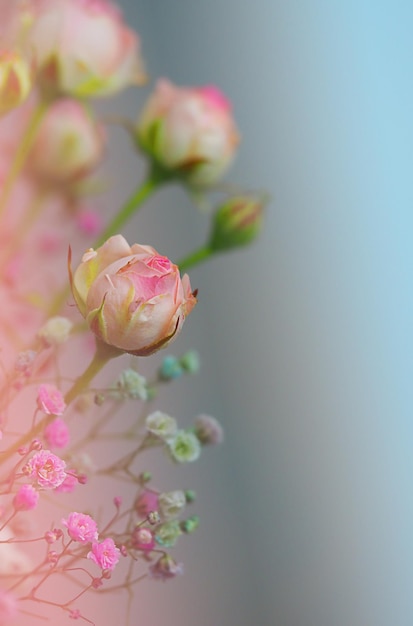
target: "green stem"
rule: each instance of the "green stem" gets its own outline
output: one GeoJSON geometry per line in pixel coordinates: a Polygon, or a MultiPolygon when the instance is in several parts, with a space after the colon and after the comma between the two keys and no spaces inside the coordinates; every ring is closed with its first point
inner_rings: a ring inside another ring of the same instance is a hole
{"type": "Polygon", "coordinates": [[[186,257],[182,259],[176,263],[180,269],[181,273],[188,270],[188,269],[205,261],[214,254],[214,250],[207,245],[201,247],[186,257]]]}
{"type": "MultiPolygon", "coordinates": [[[[118,233],[119,230],[151,194],[164,182],[168,179],[167,175],[153,167],[148,176],[131,197],[127,201],[116,216],[113,219],[100,236],[94,243],[92,247],[96,249],[102,245],[108,238],[118,233]]],[[[70,288],[66,287],[59,292],[55,297],[47,310],[47,316],[51,317],[57,314],[70,294],[70,288]]]]}
{"type": "Polygon", "coordinates": [[[38,104],[34,111],[25,132],[22,140],[18,147],[11,165],[8,175],[4,184],[2,193],[0,199],[0,214],[4,211],[9,199],[15,183],[24,166],[31,149],[39,127],[50,103],[44,100],[38,104]]]}
{"type": "Polygon", "coordinates": [[[135,212],[143,203],[162,183],[166,181],[165,173],[159,172],[156,168],[152,168],[148,176],[140,186],[136,190],[109,224],[92,247],[96,248],[100,246],[110,237],[118,233],[123,225],[130,219],[135,212]]]}
{"type": "MultiPolygon", "coordinates": [[[[77,398],[87,387],[92,380],[110,359],[122,354],[122,352],[103,343],[97,340],[96,343],[96,351],[91,362],[82,375],[77,378],[72,386],[66,394],[64,399],[67,405],[77,398]]],[[[19,448],[25,446],[35,439],[44,429],[50,419],[50,415],[46,415],[43,419],[38,422],[29,432],[22,435],[14,445],[9,447],[7,451],[2,452],[0,456],[0,462],[3,463],[13,456],[19,448]]]]}
{"type": "Polygon", "coordinates": [[[96,350],[93,358],[89,365],[83,373],[83,374],[76,379],[73,385],[66,394],[64,399],[67,405],[68,405],[80,395],[87,388],[90,383],[103,367],[110,359],[120,355],[122,352],[105,344],[97,339],[96,342],[96,350]]]}

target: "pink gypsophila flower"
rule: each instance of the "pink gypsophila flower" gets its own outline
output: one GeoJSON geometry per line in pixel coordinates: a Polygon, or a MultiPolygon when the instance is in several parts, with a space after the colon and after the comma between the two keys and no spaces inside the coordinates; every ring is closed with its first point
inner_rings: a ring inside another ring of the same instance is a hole
{"type": "Polygon", "coordinates": [[[23,473],[37,482],[39,486],[49,489],[54,489],[62,484],[67,475],[65,470],[66,464],[63,460],[48,450],[41,450],[33,455],[33,456],[22,469],[23,473]]]}
{"type": "Polygon", "coordinates": [[[66,519],[62,519],[62,524],[67,527],[69,536],[73,540],[83,544],[98,540],[98,534],[97,525],[93,518],[86,514],[72,512],[66,519]]]}
{"type": "Polygon", "coordinates": [[[39,497],[39,493],[34,489],[32,485],[25,484],[20,487],[18,491],[15,495],[13,499],[13,505],[16,510],[29,510],[34,509],[37,505],[39,497]]]}
{"type": "Polygon", "coordinates": [[[155,492],[148,490],[144,490],[138,497],[135,503],[135,509],[138,515],[143,518],[146,518],[150,512],[154,511],[158,511],[159,505],[159,495],[155,492]]]}
{"type": "Polygon", "coordinates": [[[66,407],[66,405],[61,391],[52,385],[47,384],[43,384],[38,387],[37,404],[38,408],[47,414],[52,415],[62,415],[66,407]]]}
{"type": "Polygon", "coordinates": [[[47,425],[44,432],[44,437],[48,445],[48,446],[56,448],[63,448],[68,445],[70,438],[69,430],[67,425],[64,420],[60,418],[57,418],[47,425]]]}
{"type": "Polygon", "coordinates": [[[92,560],[103,570],[108,570],[112,571],[115,567],[119,560],[121,552],[116,546],[112,538],[107,538],[99,543],[96,542],[92,544],[92,550],[87,554],[87,558],[92,560]]]}
{"type": "Polygon", "coordinates": [[[65,479],[62,484],[58,486],[55,490],[55,493],[69,493],[73,492],[78,483],[78,478],[72,474],[68,473],[65,479]]]}

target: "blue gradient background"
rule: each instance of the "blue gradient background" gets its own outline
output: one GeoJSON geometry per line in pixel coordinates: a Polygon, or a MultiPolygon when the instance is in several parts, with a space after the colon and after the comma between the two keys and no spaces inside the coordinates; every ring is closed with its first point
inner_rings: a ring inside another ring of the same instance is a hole
{"type": "MultiPolygon", "coordinates": [[[[123,11],[141,35],[149,73],[184,85],[216,83],[234,101],[235,115],[244,139],[230,179],[247,187],[267,189],[273,196],[261,242],[247,251],[219,258],[191,272],[191,283],[201,289],[198,310],[188,321],[175,351],[196,347],[203,353],[203,376],[164,397],[162,408],[188,422],[199,411],[215,414],[225,424],[226,446],[205,455],[196,467],[180,469],[173,478],[164,467],[168,487],[193,486],[199,491],[200,533],[182,542],[178,554],[186,560],[187,576],[166,586],[146,586],[135,616],[144,623],[214,626],[410,626],[413,622],[413,546],[412,291],[413,231],[412,214],[413,86],[412,53],[413,5],[407,2],[260,0],[245,4],[234,0],[122,1],[123,11]]],[[[152,245],[175,259],[203,242],[208,225],[180,189],[162,190],[128,230],[128,237],[152,245]]],[[[123,155],[130,146],[120,143],[116,162],[118,187],[133,188],[136,163],[123,155]]],[[[144,96],[130,93],[119,102],[119,110],[134,116],[144,96]]]]}

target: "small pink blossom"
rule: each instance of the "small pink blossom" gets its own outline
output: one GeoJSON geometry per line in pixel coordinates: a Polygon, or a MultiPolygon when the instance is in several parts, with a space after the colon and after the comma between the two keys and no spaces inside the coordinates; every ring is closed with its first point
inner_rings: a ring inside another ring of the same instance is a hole
{"type": "Polygon", "coordinates": [[[69,430],[67,425],[64,420],[60,418],[56,418],[56,419],[46,426],[44,433],[44,437],[48,445],[53,448],[63,448],[68,445],[70,438],[69,430]]]}
{"type": "Polygon", "coordinates": [[[121,552],[116,546],[112,538],[107,538],[99,543],[96,542],[92,544],[92,550],[87,554],[87,558],[92,560],[103,570],[107,570],[112,571],[115,567],[119,560],[121,552]]]}
{"type": "Polygon", "coordinates": [[[134,530],[132,534],[132,544],[133,548],[146,551],[152,551],[156,544],[152,531],[150,529],[141,527],[134,530]]]}
{"type": "Polygon", "coordinates": [[[55,489],[55,493],[72,493],[77,485],[79,481],[78,481],[77,477],[70,473],[67,473],[65,480],[55,489]]]}
{"type": "Polygon", "coordinates": [[[66,407],[66,405],[62,394],[60,390],[54,386],[49,384],[43,384],[38,387],[37,404],[38,408],[45,413],[51,415],[62,415],[66,407]]]}
{"type": "Polygon", "coordinates": [[[13,499],[13,505],[16,510],[25,510],[27,511],[35,508],[37,505],[39,497],[39,493],[34,489],[32,485],[25,484],[20,487],[18,491],[15,495],[13,499]]]}
{"type": "Polygon", "coordinates": [[[144,490],[138,497],[135,503],[135,509],[138,515],[143,518],[146,518],[150,512],[157,511],[159,507],[159,495],[155,492],[148,490],[144,490]]]}
{"type": "Polygon", "coordinates": [[[97,525],[93,518],[88,515],[72,511],[66,519],[62,519],[62,524],[67,527],[69,536],[73,540],[83,544],[98,540],[98,534],[97,525]]]}
{"type": "Polygon", "coordinates": [[[54,489],[63,483],[67,475],[65,470],[66,464],[63,460],[48,450],[41,450],[33,455],[33,456],[22,469],[23,473],[27,476],[35,480],[42,487],[49,489],[54,489]]]}

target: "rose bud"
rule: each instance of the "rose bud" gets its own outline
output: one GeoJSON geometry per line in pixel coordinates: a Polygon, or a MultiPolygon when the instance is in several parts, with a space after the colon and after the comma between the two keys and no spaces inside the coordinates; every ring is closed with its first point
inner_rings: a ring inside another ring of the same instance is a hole
{"type": "Polygon", "coordinates": [[[56,183],[71,183],[88,175],[99,163],[103,155],[105,139],[104,127],[94,120],[91,112],[87,106],[75,100],[69,99],[63,99],[57,101],[49,108],[36,136],[30,156],[30,169],[39,178],[56,183]]]}
{"type": "Polygon", "coordinates": [[[24,102],[31,91],[32,85],[32,74],[30,65],[23,56],[16,52],[10,51],[4,51],[0,53],[0,115],[4,115],[24,102]]]}
{"type": "Polygon", "coordinates": [[[265,199],[257,195],[241,195],[229,199],[218,209],[213,217],[212,231],[209,244],[210,248],[215,251],[220,251],[250,244],[258,235],[262,227],[263,211],[265,199]]]}
{"type": "Polygon", "coordinates": [[[101,341],[120,350],[139,356],[146,356],[169,344],[177,335],[181,329],[186,316],[190,313],[196,302],[196,298],[191,289],[189,278],[186,274],[181,280],[178,267],[167,258],[159,255],[152,247],[135,244],[130,247],[121,234],[110,238],[97,250],[91,249],[84,254],[82,261],[71,278],[72,292],[77,305],[90,328],[101,341]]]}
{"type": "Polygon", "coordinates": [[[210,86],[195,88],[180,88],[165,80],[160,80],[157,85],[155,92],[149,99],[137,123],[136,136],[140,148],[152,158],[158,166],[165,170],[167,175],[181,177],[191,186],[207,186],[216,182],[223,174],[233,159],[239,140],[239,136],[232,117],[230,103],[216,87],[210,86]]]}
{"type": "Polygon", "coordinates": [[[144,82],[145,78],[139,53],[139,40],[135,32],[127,27],[118,8],[106,0],[43,0],[34,6],[34,18],[29,37],[36,61],[43,88],[54,94],[66,94],[78,97],[96,97],[110,95],[129,85],[144,82]]]}

